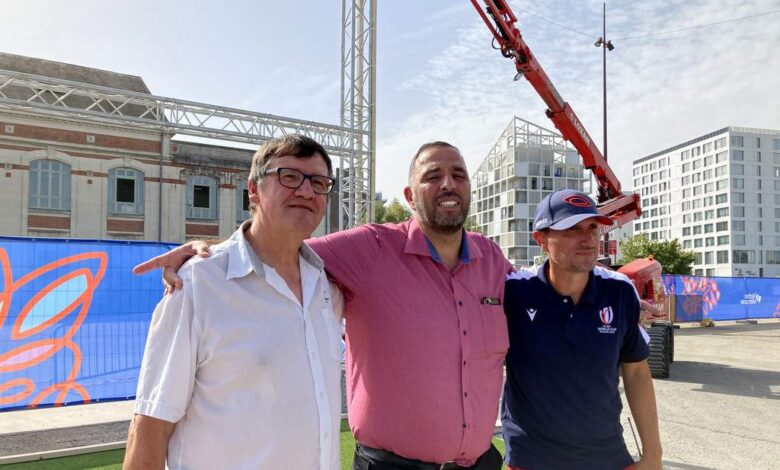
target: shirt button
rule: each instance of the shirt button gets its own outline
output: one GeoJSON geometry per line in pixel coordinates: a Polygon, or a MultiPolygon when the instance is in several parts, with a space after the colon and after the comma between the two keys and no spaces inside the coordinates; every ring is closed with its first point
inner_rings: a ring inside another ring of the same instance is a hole
{"type": "Polygon", "coordinates": [[[563,301],[564,303],[568,303],[568,299],[566,298],[564,298],[563,301]]]}
{"type": "Polygon", "coordinates": [[[462,301],[458,301],[458,305],[461,306],[463,305],[462,301]]]}
{"type": "Polygon", "coordinates": [[[464,359],[463,364],[463,366],[466,366],[466,362],[464,359]]]}
{"type": "Polygon", "coordinates": [[[463,330],[463,334],[464,336],[467,335],[467,330],[463,330]]]}
{"type": "Polygon", "coordinates": [[[466,392],[464,392],[464,397],[468,397],[468,393],[466,392]]]}
{"type": "Polygon", "coordinates": [[[463,428],[467,428],[467,424],[465,423],[463,423],[463,428]]]}

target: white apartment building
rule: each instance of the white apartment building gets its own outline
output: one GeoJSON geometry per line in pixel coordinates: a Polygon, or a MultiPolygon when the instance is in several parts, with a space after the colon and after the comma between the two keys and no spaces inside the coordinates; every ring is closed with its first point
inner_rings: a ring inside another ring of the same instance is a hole
{"type": "Polygon", "coordinates": [[[633,161],[633,185],[642,200],[643,216],[634,223],[634,233],[645,233],[653,240],[678,239],[684,248],[695,252],[694,274],[710,276],[746,276],[771,277],[780,276],[780,130],[727,127],[633,161]]]}
{"type": "Polygon", "coordinates": [[[472,197],[470,214],[480,231],[500,246],[504,254],[516,267],[533,264],[535,256],[541,255],[541,250],[531,237],[533,220],[537,204],[546,196],[555,190],[569,188],[583,191],[589,184],[589,178],[576,150],[556,132],[541,127],[514,116],[472,177],[472,197]]]}

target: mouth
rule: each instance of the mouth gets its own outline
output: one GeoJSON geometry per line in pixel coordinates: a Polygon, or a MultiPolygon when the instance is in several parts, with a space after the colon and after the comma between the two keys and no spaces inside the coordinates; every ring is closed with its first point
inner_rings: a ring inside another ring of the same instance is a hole
{"type": "Polygon", "coordinates": [[[461,204],[460,198],[452,196],[444,196],[438,200],[436,204],[437,207],[441,207],[447,209],[455,208],[460,206],[461,204]]]}
{"type": "Polygon", "coordinates": [[[288,207],[295,209],[302,209],[312,213],[314,213],[314,209],[308,206],[297,204],[293,204],[295,205],[291,205],[288,207]]]}

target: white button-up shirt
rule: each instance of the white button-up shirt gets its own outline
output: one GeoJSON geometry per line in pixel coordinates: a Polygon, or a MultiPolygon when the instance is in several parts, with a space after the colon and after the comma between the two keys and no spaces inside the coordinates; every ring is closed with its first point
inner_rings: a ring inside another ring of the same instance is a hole
{"type": "Polygon", "coordinates": [[[343,300],[339,291],[328,283],[320,258],[304,244],[299,252],[303,305],[275,270],[259,260],[243,236],[247,221],[231,239],[212,248],[212,257],[190,261],[179,271],[185,286],[161,301],[154,312],[139,378],[135,413],[178,423],[168,445],[167,466],[173,469],[339,469],[341,314],[343,300]]]}

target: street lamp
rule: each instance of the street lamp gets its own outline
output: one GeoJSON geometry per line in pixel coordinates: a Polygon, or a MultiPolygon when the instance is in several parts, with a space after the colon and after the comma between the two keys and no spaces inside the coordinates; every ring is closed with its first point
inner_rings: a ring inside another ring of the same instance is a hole
{"type": "Polygon", "coordinates": [[[614,47],[610,40],[606,40],[606,21],[605,17],[606,13],[606,4],[603,2],[603,14],[602,23],[603,27],[602,36],[598,38],[594,44],[595,47],[601,47],[603,58],[602,62],[603,80],[603,155],[606,161],[608,152],[607,147],[607,100],[606,67],[606,54],[607,50],[612,51],[614,47]]]}
{"type": "MultiPolygon", "coordinates": [[[[603,26],[602,36],[597,39],[594,44],[595,47],[601,47],[603,59],[602,63],[603,79],[603,156],[606,161],[607,159],[608,152],[607,147],[607,101],[606,68],[606,54],[607,50],[612,51],[614,47],[610,40],[606,40],[606,4],[604,1],[603,6],[602,26],[603,26]]],[[[604,241],[603,241],[605,253],[609,256],[611,262],[612,257],[608,250],[609,248],[609,232],[604,233],[604,241]]]]}

